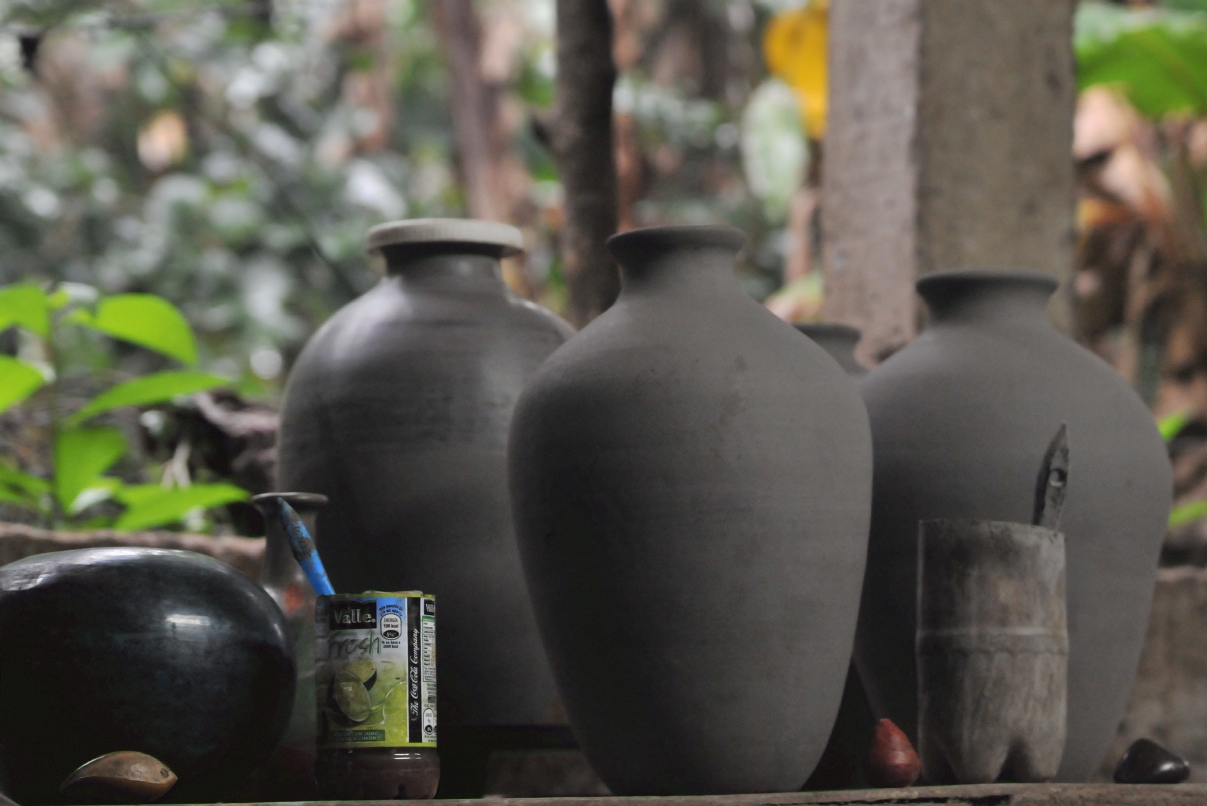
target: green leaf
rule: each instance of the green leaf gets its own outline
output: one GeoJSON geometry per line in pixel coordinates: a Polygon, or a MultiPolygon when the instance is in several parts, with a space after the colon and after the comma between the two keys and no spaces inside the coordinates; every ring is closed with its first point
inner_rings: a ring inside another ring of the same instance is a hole
{"type": "Polygon", "coordinates": [[[108,477],[100,477],[78,494],[74,500],[69,510],[69,514],[75,515],[100,502],[111,499],[123,486],[122,480],[108,477]]]}
{"type": "Polygon", "coordinates": [[[161,484],[137,484],[125,485],[113,495],[114,499],[128,507],[141,504],[161,494],[171,488],[166,488],[161,484]]]}
{"type": "Polygon", "coordinates": [[[1175,528],[1195,522],[1207,516],[1207,501],[1196,501],[1174,507],[1170,514],[1168,524],[1170,528],[1175,528]]]}
{"type": "Polygon", "coordinates": [[[80,428],[63,431],[58,434],[54,447],[55,465],[54,493],[63,509],[70,511],[75,500],[84,489],[96,485],[99,476],[123,455],[127,449],[127,444],[120,430],[114,427],[84,429],[80,428]]]}
{"type": "Polygon", "coordinates": [[[36,511],[40,511],[41,508],[36,499],[32,499],[20,493],[15,492],[8,488],[0,485],[0,503],[5,503],[36,511]]]}
{"type": "Polygon", "coordinates": [[[95,315],[83,310],[72,312],[69,319],[106,334],[156,351],[190,366],[195,365],[197,358],[196,343],[191,329],[181,312],[167,300],[151,294],[123,294],[104,298],[99,302],[95,315]]]}
{"type": "Polygon", "coordinates": [[[1176,412],[1159,419],[1157,424],[1160,433],[1164,441],[1168,442],[1178,435],[1192,419],[1191,415],[1187,412],[1176,412]]]}
{"type": "Polygon", "coordinates": [[[0,332],[14,325],[21,327],[43,338],[50,338],[50,310],[47,295],[38,287],[31,284],[19,284],[0,289],[0,332]]]}
{"type": "Polygon", "coordinates": [[[1079,84],[1083,88],[1097,84],[1119,85],[1134,106],[1147,116],[1160,117],[1173,112],[1207,113],[1207,15],[1166,9],[1135,10],[1102,3],[1082,3],[1078,9],[1075,25],[1075,44],[1079,84]]]}
{"type": "Polygon", "coordinates": [[[157,495],[137,494],[138,503],[132,503],[114,524],[114,528],[121,530],[135,530],[177,523],[191,510],[200,507],[209,508],[249,498],[249,492],[233,485],[220,483],[216,484],[196,484],[186,488],[161,489],[157,495]]]}
{"type": "Polygon", "coordinates": [[[44,376],[35,368],[29,364],[9,356],[0,355],[0,413],[28,397],[40,388],[45,382],[44,376]]]}
{"type": "Polygon", "coordinates": [[[100,295],[96,288],[87,284],[72,282],[60,282],[57,287],[56,291],[48,297],[48,302],[52,311],[58,311],[70,305],[79,305],[94,306],[100,295]]]}
{"type": "Polygon", "coordinates": [[[50,489],[49,483],[44,480],[3,463],[0,463],[0,501],[20,506],[37,511],[42,511],[42,498],[50,489]]]}
{"type": "Polygon", "coordinates": [[[50,492],[51,486],[49,482],[0,462],[0,485],[15,489],[25,494],[36,497],[50,492]]]}
{"type": "Polygon", "coordinates": [[[229,380],[215,375],[185,371],[166,371],[135,379],[112,387],[91,401],[82,409],[67,419],[68,426],[72,427],[97,414],[121,406],[138,406],[166,402],[176,397],[230,384],[229,380]]]}

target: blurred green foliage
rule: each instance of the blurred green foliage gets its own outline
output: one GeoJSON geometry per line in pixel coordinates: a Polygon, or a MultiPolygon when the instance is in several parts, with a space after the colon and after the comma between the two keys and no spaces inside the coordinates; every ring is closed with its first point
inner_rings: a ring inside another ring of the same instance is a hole
{"type": "Polygon", "coordinates": [[[452,174],[443,73],[423,2],[391,2],[388,34],[408,42],[392,66],[403,125],[390,127],[387,148],[359,150],[355,143],[377,125],[372,110],[348,102],[343,86],[374,69],[374,53],[331,34],[339,4],[296,2],[202,2],[198,0],[90,3],[67,0],[0,1],[0,85],[0,283],[27,280],[89,283],[106,292],[152,292],[174,302],[197,330],[199,365],[243,380],[246,391],[267,390],[304,340],[333,310],[369,287],[375,279],[362,252],[364,231],[375,222],[406,216],[460,214],[460,195],[452,174]],[[37,37],[36,61],[23,65],[15,30],[37,37]],[[258,375],[250,358],[262,350],[258,375]]]}
{"type": "Polygon", "coordinates": [[[42,479],[12,464],[0,464],[0,501],[36,513],[44,524],[60,527],[76,524],[132,529],[176,524],[198,510],[246,499],[248,492],[227,483],[195,483],[177,478],[174,484],[127,484],[117,477],[105,475],[129,450],[123,430],[113,425],[83,425],[104,413],[123,406],[149,406],[166,403],[180,396],[229,384],[223,377],[192,371],[164,370],[114,384],[67,417],[56,388],[70,362],[60,359],[60,331],[81,327],[152,351],[187,366],[197,361],[194,335],[179,311],[163,299],[149,294],[121,294],[84,303],[79,292],[47,295],[37,285],[23,284],[0,288],[0,323],[0,330],[15,325],[26,339],[22,357],[0,360],[0,412],[21,403],[45,387],[49,406],[53,461],[51,479],[42,479]],[[115,518],[97,514],[92,508],[110,499],[125,507],[115,518]]]}
{"type": "MultiPolygon", "coordinates": [[[[457,172],[447,68],[429,3],[422,0],[105,0],[0,0],[0,284],[22,281],[87,283],[106,293],[154,293],[176,304],[198,335],[197,366],[235,379],[244,393],[275,395],[304,340],[334,311],[377,279],[362,249],[365,230],[393,218],[467,214],[457,172]]],[[[757,46],[769,18],[796,0],[710,0],[700,4],[653,1],[642,13],[661,17],[644,32],[644,56],[625,70],[617,91],[617,109],[636,120],[644,179],[632,224],[733,222],[751,235],[741,275],[749,291],[760,300],[782,284],[787,196],[802,182],[803,133],[783,109],[768,109],[741,123],[748,97],[765,77],[757,46]],[[700,57],[714,87],[679,67],[700,57]],[[788,153],[790,164],[774,166],[765,157],[788,153]],[[683,50],[684,32],[700,37],[683,50]]],[[[561,189],[542,129],[550,122],[554,82],[554,0],[477,0],[485,59],[493,62],[513,150],[528,173],[528,256],[524,292],[557,309],[564,291],[556,248],[561,189]]]]}
{"type": "Polygon", "coordinates": [[[1135,9],[1101,2],[1082,2],[1077,9],[1075,41],[1079,82],[1082,88],[1098,84],[1117,85],[1138,110],[1155,119],[1171,113],[1207,114],[1207,12],[1207,3],[1195,0],[1167,3],[1168,8],[1135,9]]]}
{"type": "MultiPolygon", "coordinates": [[[[0,287],[0,411],[14,407],[0,422],[0,501],[24,507],[46,523],[141,528],[236,495],[234,488],[181,487],[167,458],[196,435],[191,414],[159,409],[162,402],[227,380],[239,394],[273,403],[302,344],[335,310],[377,282],[376,270],[362,250],[365,231],[384,219],[468,214],[455,151],[448,69],[429,1],[418,0],[0,0],[0,287]],[[128,417],[130,406],[153,406],[136,425],[128,417]],[[43,415],[47,405],[54,417],[48,434],[43,415]]],[[[759,300],[782,286],[789,207],[803,180],[810,147],[786,97],[769,79],[758,55],[763,27],[797,0],[653,0],[639,8],[637,57],[622,70],[615,110],[633,121],[639,189],[630,210],[630,224],[733,223],[751,236],[740,267],[746,289],[759,300]],[[758,87],[768,102],[747,112],[758,87]]],[[[482,70],[499,98],[511,153],[524,173],[517,206],[530,251],[513,286],[557,310],[565,301],[557,242],[561,216],[561,185],[548,145],[554,98],[554,0],[474,0],[482,25],[482,70]]],[[[207,450],[194,438],[193,467],[207,483],[232,476],[197,458],[207,450]]]]}

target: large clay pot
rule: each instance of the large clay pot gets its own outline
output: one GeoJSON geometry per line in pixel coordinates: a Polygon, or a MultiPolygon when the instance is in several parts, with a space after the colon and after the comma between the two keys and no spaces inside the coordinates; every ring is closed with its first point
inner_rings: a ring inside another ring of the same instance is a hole
{"type": "MultiPolygon", "coordinates": [[[[377,287],[336,313],[307,344],[291,373],[282,410],[278,478],[280,488],[323,493],[330,503],[319,513],[317,543],[334,586],[340,592],[422,590],[439,600],[439,714],[442,757],[455,752],[457,726],[510,726],[546,723],[557,716],[556,694],[529,605],[513,535],[505,465],[506,437],[513,406],[530,374],[572,331],[553,314],[508,292],[501,275],[499,257],[519,252],[520,231],[499,223],[455,220],[413,220],[378,226],[369,233],[369,248],[382,250],[388,275],[377,287]]],[[[448,780],[458,777],[452,765],[445,765],[448,780]]]]}
{"type": "Polygon", "coordinates": [[[612,238],[607,244],[622,266],[623,288],[617,303],[556,352],[534,376],[517,406],[509,446],[511,485],[525,573],[550,661],[577,739],[598,774],[616,795],[766,792],[800,789],[820,757],[835,717],[847,669],[864,562],[870,491],[870,436],[857,387],[824,352],[745,295],[733,276],[733,261],[745,238],[728,227],[671,227],[632,231],[612,238]]]}
{"type": "Polygon", "coordinates": [[[928,275],[917,285],[931,312],[930,324],[918,338],[872,371],[861,384],[874,435],[875,463],[873,518],[855,658],[874,709],[916,737],[915,636],[918,522],[925,519],[969,519],[1031,522],[1036,480],[1048,443],[1063,421],[1067,423],[1072,467],[1061,525],[1067,537],[1069,663],[1068,686],[1068,737],[1059,779],[1084,781],[1096,769],[1122,717],[1146,630],[1157,561],[1172,496],[1171,466],[1150,412],[1115,370],[1048,324],[1045,307],[1057,284],[1042,275],[957,272],[928,275]]]}
{"type": "MultiPolygon", "coordinates": [[[[805,791],[821,791],[868,788],[872,786],[864,768],[876,724],[853,661],[849,669],[838,713],[828,742],[821,758],[805,786],[805,791]]],[[[857,328],[832,322],[807,322],[794,324],[795,328],[823,348],[851,378],[860,379],[868,373],[857,360],[854,352],[862,334],[857,328]]]]}
{"type": "Polygon", "coordinates": [[[148,753],[170,767],[180,779],[167,798],[177,802],[201,802],[231,799],[243,778],[270,754],[284,730],[294,698],[295,668],[282,614],[266,593],[247,577],[218,561],[192,552],[138,548],[97,548],[38,555],[0,567],[0,770],[7,792],[19,803],[59,803],[58,784],[77,767],[101,755],[124,750],[148,753]]]}
{"type": "Polygon", "coordinates": [[[850,326],[829,322],[807,322],[795,324],[796,329],[821,346],[831,357],[835,359],[847,374],[855,378],[860,378],[867,374],[867,369],[856,361],[855,350],[861,336],[861,330],[850,326]]]}

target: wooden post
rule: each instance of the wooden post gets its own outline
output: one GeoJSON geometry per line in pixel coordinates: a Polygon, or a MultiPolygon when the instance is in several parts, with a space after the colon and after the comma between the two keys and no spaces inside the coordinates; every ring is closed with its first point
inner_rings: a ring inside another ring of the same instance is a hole
{"type": "MultiPolygon", "coordinates": [[[[1073,261],[1075,177],[1071,149],[1076,86],[1072,48],[1072,0],[833,0],[830,11],[829,118],[825,147],[823,226],[827,318],[863,329],[862,358],[876,360],[908,341],[916,333],[919,307],[912,285],[918,275],[949,269],[1019,270],[1049,273],[1065,280],[1073,261]]],[[[1060,292],[1052,314],[1059,325],[1067,322],[1067,303],[1060,292]]]]}
{"type": "Polygon", "coordinates": [[[510,145],[503,129],[499,99],[500,88],[485,81],[480,70],[482,32],[480,23],[471,0],[436,0],[432,8],[436,29],[440,35],[452,83],[451,106],[459,169],[470,215],[479,219],[506,221],[511,219],[502,166],[510,145]]]}

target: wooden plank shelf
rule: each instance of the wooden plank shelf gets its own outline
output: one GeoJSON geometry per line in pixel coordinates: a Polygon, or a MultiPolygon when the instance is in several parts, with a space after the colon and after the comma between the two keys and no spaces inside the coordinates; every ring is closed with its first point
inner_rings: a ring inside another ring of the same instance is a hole
{"type": "MultiPolygon", "coordinates": [[[[358,803],[375,806],[553,806],[904,806],[910,804],[944,806],[1193,806],[1207,806],[1207,784],[1187,783],[1175,785],[1059,784],[1000,784],[961,786],[741,795],[664,797],[490,798],[478,800],[404,801],[363,801],[358,803]]],[[[343,806],[350,801],[314,801],[289,806],[343,806]]],[[[230,806],[275,806],[259,803],[230,806]]]]}

